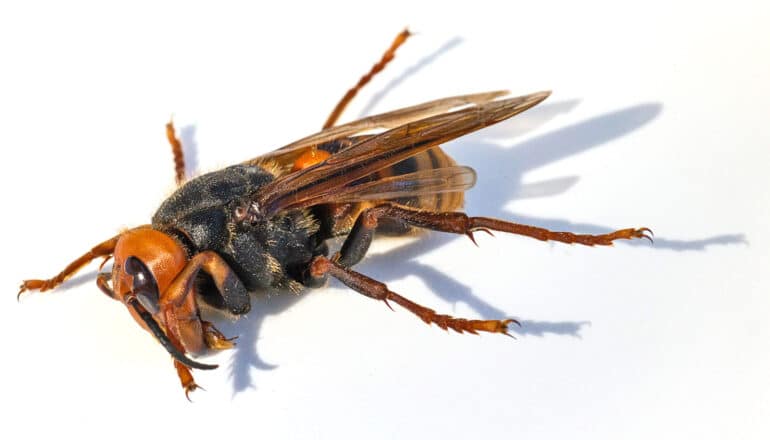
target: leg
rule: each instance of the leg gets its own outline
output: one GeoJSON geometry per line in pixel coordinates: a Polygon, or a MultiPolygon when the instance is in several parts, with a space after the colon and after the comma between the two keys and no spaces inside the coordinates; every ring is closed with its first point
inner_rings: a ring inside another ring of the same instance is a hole
{"type": "Polygon", "coordinates": [[[109,297],[113,299],[117,299],[111,286],[110,287],[111,274],[102,272],[97,275],[96,282],[98,288],[105,294],[109,297]]]}
{"type": "Polygon", "coordinates": [[[163,301],[169,303],[182,304],[188,294],[192,291],[196,277],[201,270],[210,275],[222,297],[224,305],[229,312],[238,315],[247,313],[250,309],[250,300],[248,292],[241,281],[226,262],[216,253],[212,251],[205,251],[194,256],[162,295],[163,301]]]}
{"type": "Polygon", "coordinates": [[[384,203],[361,212],[339,252],[330,260],[320,255],[311,262],[307,274],[308,281],[317,282],[330,275],[360,293],[388,304],[388,300],[395,302],[415,314],[428,324],[434,323],[445,329],[449,328],[461,333],[465,331],[472,333],[480,331],[508,334],[507,327],[510,323],[520,324],[514,320],[470,320],[437,314],[434,310],[419,305],[389,290],[386,285],[348,268],[360,261],[367,251],[380,218],[399,219],[410,225],[446,232],[466,234],[473,240],[472,232],[479,230],[489,232],[489,229],[529,236],[542,240],[550,240],[587,245],[610,245],[616,239],[649,238],[647,228],[619,230],[608,234],[596,235],[582,235],[565,232],[553,232],[545,229],[482,217],[470,217],[460,212],[438,212],[419,210],[391,203],[384,203]]]}
{"type": "Polygon", "coordinates": [[[415,303],[389,290],[386,285],[357,272],[351,270],[338,263],[318,255],[312,262],[310,268],[310,275],[315,278],[322,278],[328,274],[339,280],[352,289],[366,296],[383,301],[390,307],[387,301],[393,301],[416,315],[428,324],[434,323],[443,329],[451,329],[459,333],[467,332],[475,334],[480,331],[510,335],[507,326],[512,323],[519,324],[516,320],[511,319],[501,320],[471,320],[438,314],[433,310],[415,303]]]}
{"type": "Polygon", "coordinates": [[[346,93],[336,106],[329,116],[322,129],[333,127],[345,108],[361,88],[365,85],[378,73],[383,70],[388,63],[395,57],[395,53],[399,46],[401,46],[411,34],[406,28],[395,38],[391,45],[378,62],[373,66],[369,72],[360,78],[357,84],[346,93]]]}
{"type": "MultiPolygon", "coordinates": [[[[208,369],[216,369],[217,365],[202,364],[191,360],[185,356],[185,348],[179,337],[180,321],[192,322],[187,312],[180,315],[161,310],[152,313],[146,309],[139,297],[150,298],[156,298],[160,296],[155,278],[144,263],[136,257],[131,256],[126,259],[125,268],[127,274],[132,276],[132,286],[131,291],[125,298],[126,305],[131,307],[135,315],[145,327],[167,351],[174,359],[174,365],[188,400],[189,400],[189,392],[199,388],[191,373],[191,368],[208,369]],[[165,319],[164,328],[153,318],[153,313],[163,314],[165,319]]],[[[200,324],[197,309],[189,310],[194,316],[194,322],[200,324]]],[[[202,332],[202,325],[198,325],[197,331],[202,332]]],[[[156,309],[158,305],[152,305],[151,309],[156,309]]],[[[97,280],[104,279],[100,276],[97,280]]],[[[194,298],[190,298],[194,303],[194,298]]]]}
{"type": "Polygon", "coordinates": [[[184,183],[185,179],[185,170],[184,155],[181,142],[176,136],[173,121],[170,120],[166,125],[166,132],[168,141],[171,146],[174,159],[176,182],[178,186],[184,183]]]}
{"type": "Polygon", "coordinates": [[[98,257],[106,257],[112,254],[119,237],[120,236],[116,236],[108,240],[97,245],[76,260],[71,263],[61,272],[51,279],[43,280],[25,280],[21,285],[17,297],[27,290],[38,290],[42,292],[53,289],[72,276],[80,269],[98,257]]]}
{"type": "Polygon", "coordinates": [[[204,336],[207,345],[210,349],[221,350],[233,348],[235,345],[234,341],[238,337],[229,338],[225,337],[211,322],[201,320],[204,336]]]}
{"type": "Polygon", "coordinates": [[[470,217],[460,212],[438,212],[421,210],[391,203],[383,203],[361,213],[337,257],[342,265],[348,267],[357,263],[367,251],[380,218],[398,219],[417,227],[440,231],[467,235],[475,242],[472,233],[480,230],[491,234],[490,230],[506,232],[530,237],[545,241],[549,240],[565,243],[575,243],[588,246],[601,245],[612,245],[614,240],[625,239],[646,238],[651,240],[649,228],[630,228],[599,235],[577,234],[569,232],[554,232],[542,228],[483,217],[470,217]]]}
{"type": "Polygon", "coordinates": [[[177,371],[178,376],[183,387],[185,391],[186,398],[190,401],[189,394],[192,391],[201,387],[196,384],[189,368],[180,362],[174,359],[174,365],[177,371]]]}

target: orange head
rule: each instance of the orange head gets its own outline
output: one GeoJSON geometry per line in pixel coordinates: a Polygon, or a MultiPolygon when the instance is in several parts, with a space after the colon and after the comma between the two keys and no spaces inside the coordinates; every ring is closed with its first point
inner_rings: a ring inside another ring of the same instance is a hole
{"type": "Polygon", "coordinates": [[[185,351],[197,354],[202,353],[206,348],[204,333],[197,306],[194,288],[187,288],[174,280],[184,271],[188,261],[187,253],[175,239],[164,233],[148,227],[141,227],[126,231],[119,238],[114,251],[114,261],[112,275],[112,285],[116,299],[126,304],[135,320],[144,328],[153,334],[175,359],[190,367],[206,369],[215,367],[193,361],[184,356],[185,351]]]}

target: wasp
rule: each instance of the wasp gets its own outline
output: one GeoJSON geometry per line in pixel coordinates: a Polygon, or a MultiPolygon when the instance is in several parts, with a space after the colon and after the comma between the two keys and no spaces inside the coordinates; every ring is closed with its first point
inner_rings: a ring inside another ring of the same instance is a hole
{"type": "Polygon", "coordinates": [[[651,238],[649,228],[630,228],[596,236],[561,232],[485,217],[471,217],[460,211],[465,191],[476,184],[474,169],[456,164],[439,145],[509,118],[539,104],[549,96],[550,91],[509,98],[504,90],[444,98],[338,125],[339,116],[358,91],[393,58],[398,47],[410,36],[408,29],[399,34],[379,61],[344,95],[319,132],[251,160],[185,181],[184,156],[171,121],[165,127],[174,156],[178,189],[159,206],[149,224],[130,229],[99,243],[49,280],[30,279],[22,282],[19,293],[54,289],[94,259],[114,259],[111,273],[100,272],[95,284],[106,295],[124,304],[133,318],[169,352],[186,395],[198,387],[190,369],[212,369],[218,367],[189,358],[211,351],[231,348],[235,344],[201,316],[200,309],[203,303],[237,317],[250,311],[250,293],[287,289],[295,292],[324,285],[331,276],[356,292],[389,305],[394,302],[426,322],[462,333],[490,332],[509,335],[508,326],[519,323],[514,319],[491,320],[465,319],[438,313],[390,290],[386,285],[352,269],[366,254],[377,233],[402,234],[417,228],[466,235],[474,241],[473,232],[499,231],[545,240],[586,245],[609,245],[620,239],[651,238]],[[344,236],[342,248],[330,255],[328,240],[344,236]]]}

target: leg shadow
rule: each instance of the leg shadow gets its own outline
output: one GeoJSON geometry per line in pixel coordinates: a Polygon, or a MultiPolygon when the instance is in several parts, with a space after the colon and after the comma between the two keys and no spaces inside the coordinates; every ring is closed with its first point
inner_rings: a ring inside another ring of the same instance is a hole
{"type": "Polygon", "coordinates": [[[197,127],[194,125],[187,125],[182,127],[179,132],[179,139],[182,144],[185,161],[185,175],[189,178],[196,175],[199,169],[198,156],[198,145],[196,139],[196,135],[197,127]]]}

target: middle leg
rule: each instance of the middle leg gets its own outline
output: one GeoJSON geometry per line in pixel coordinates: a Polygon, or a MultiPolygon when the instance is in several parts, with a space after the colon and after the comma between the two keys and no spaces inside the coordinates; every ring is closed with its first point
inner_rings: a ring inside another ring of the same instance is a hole
{"type": "Polygon", "coordinates": [[[482,217],[470,217],[460,212],[440,212],[421,210],[387,202],[363,211],[358,217],[339,252],[330,259],[320,255],[313,259],[306,274],[306,285],[318,284],[329,275],[339,280],[352,289],[364,295],[384,302],[390,307],[388,301],[393,301],[416,315],[428,324],[434,323],[444,329],[452,329],[460,333],[465,332],[476,333],[480,331],[505,334],[510,336],[507,326],[512,323],[519,325],[518,321],[512,319],[498,320],[472,320],[438,314],[433,310],[415,303],[406,298],[391,291],[382,283],[350,269],[363,258],[370,245],[379,220],[383,218],[400,220],[410,225],[434,230],[468,235],[473,240],[473,232],[482,230],[491,234],[488,230],[494,230],[522,235],[543,240],[550,240],[568,243],[577,243],[589,246],[598,245],[611,245],[614,240],[641,238],[651,239],[647,228],[630,228],[599,235],[576,234],[569,232],[556,232],[541,228],[482,217]]]}
{"type": "Polygon", "coordinates": [[[388,289],[386,285],[382,283],[350,269],[337,262],[322,256],[316,256],[310,265],[309,274],[312,278],[319,279],[330,275],[357,292],[374,299],[382,301],[390,307],[389,301],[393,301],[416,315],[427,324],[435,324],[444,330],[451,329],[459,333],[466,332],[476,334],[480,331],[495,333],[500,333],[511,336],[508,332],[508,325],[512,324],[521,325],[515,319],[495,320],[477,320],[461,318],[440,314],[433,310],[418,304],[388,289]]]}

